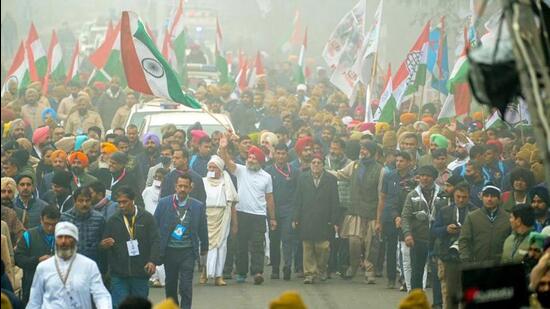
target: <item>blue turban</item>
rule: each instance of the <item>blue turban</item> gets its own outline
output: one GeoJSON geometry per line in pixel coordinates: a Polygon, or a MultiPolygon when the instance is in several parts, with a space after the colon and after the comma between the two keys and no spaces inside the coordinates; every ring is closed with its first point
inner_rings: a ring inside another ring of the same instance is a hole
{"type": "Polygon", "coordinates": [[[51,108],[45,108],[41,113],[41,117],[43,122],[45,121],[48,114],[51,116],[54,121],[57,121],[57,113],[51,108]]]}
{"type": "Polygon", "coordinates": [[[145,134],[142,139],[142,145],[143,143],[144,147],[148,140],[152,140],[158,148],[160,145],[160,141],[159,137],[156,134],[149,132],[145,134]]]}
{"type": "Polygon", "coordinates": [[[75,139],[75,143],[74,150],[76,151],[81,150],[83,142],[84,143],[87,139],[88,141],[88,136],[86,135],[77,135],[75,139]]]}

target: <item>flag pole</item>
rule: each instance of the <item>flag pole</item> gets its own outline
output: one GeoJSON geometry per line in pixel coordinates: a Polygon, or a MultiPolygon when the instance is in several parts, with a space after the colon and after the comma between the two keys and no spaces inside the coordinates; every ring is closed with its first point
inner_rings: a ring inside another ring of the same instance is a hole
{"type": "Polygon", "coordinates": [[[212,112],[210,112],[204,104],[199,102],[201,106],[201,110],[206,113],[210,116],[217,122],[221,125],[227,130],[231,130],[232,129],[225,124],[221,122],[221,120],[215,116],[212,112]]]}

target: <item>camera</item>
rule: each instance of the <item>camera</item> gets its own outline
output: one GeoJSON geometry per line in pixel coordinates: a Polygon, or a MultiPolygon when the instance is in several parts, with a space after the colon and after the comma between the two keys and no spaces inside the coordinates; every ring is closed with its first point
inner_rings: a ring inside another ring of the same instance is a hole
{"type": "Polygon", "coordinates": [[[453,241],[449,247],[448,252],[449,258],[453,260],[459,260],[459,248],[458,239],[457,239],[453,241]]]}

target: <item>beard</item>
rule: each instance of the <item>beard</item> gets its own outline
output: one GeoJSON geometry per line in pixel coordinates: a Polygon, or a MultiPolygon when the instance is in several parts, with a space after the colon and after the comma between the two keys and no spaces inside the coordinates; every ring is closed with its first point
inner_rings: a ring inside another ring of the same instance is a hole
{"type": "Polygon", "coordinates": [[[1,204],[2,206],[6,206],[11,208],[13,206],[13,202],[12,199],[1,199],[1,204]]]}
{"type": "Polygon", "coordinates": [[[71,246],[67,247],[63,247],[56,245],[56,255],[61,258],[65,260],[67,260],[73,257],[76,253],[77,248],[76,245],[71,246]]]}
{"type": "Polygon", "coordinates": [[[256,172],[260,170],[261,169],[261,165],[259,164],[252,163],[246,162],[246,167],[250,170],[256,172]]]}

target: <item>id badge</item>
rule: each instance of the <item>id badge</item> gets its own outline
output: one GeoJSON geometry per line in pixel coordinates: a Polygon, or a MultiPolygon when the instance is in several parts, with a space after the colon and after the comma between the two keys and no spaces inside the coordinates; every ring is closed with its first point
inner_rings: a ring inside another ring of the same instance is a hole
{"type": "Polygon", "coordinates": [[[112,191],[108,189],[105,191],[105,197],[109,200],[113,200],[111,199],[112,195],[112,191]]]}
{"type": "Polygon", "coordinates": [[[187,228],[184,226],[180,224],[178,224],[175,228],[173,232],[171,233],[171,237],[176,240],[182,240],[183,238],[183,236],[187,228]]]}
{"type": "Polygon", "coordinates": [[[139,255],[139,252],[138,241],[134,239],[135,240],[131,240],[127,241],[127,243],[128,253],[130,257],[139,255]]]}

